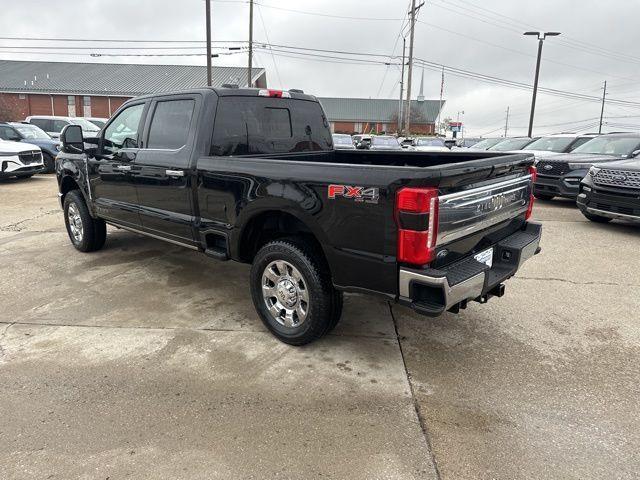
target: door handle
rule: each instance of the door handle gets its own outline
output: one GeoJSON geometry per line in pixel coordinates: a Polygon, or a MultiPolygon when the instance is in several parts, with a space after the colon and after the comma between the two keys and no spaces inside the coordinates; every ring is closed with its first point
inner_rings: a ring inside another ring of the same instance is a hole
{"type": "Polygon", "coordinates": [[[182,170],[174,170],[167,169],[165,172],[167,176],[176,177],[183,177],[185,174],[186,173],[182,170]]]}
{"type": "Polygon", "coordinates": [[[131,171],[132,167],[129,165],[117,165],[117,170],[122,171],[131,171]]]}

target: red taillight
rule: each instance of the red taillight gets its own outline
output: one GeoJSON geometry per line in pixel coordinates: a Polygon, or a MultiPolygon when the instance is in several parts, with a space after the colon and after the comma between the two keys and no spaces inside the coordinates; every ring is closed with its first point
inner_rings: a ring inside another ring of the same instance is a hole
{"type": "Polygon", "coordinates": [[[418,265],[422,265],[430,262],[434,259],[438,225],[438,190],[434,188],[408,188],[398,190],[395,208],[398,227],[398,261],[418,265]]]}
{"type": "Polygon", "coordinates": [[[529,204],[525,216],[526,221],[531,217],[535,198],[533,194],[533,190],[534,186],[533,185],[537,178],[537,168],[534,166],[530,166],[528,171],[531,176],[531,191],[529,204]]]}

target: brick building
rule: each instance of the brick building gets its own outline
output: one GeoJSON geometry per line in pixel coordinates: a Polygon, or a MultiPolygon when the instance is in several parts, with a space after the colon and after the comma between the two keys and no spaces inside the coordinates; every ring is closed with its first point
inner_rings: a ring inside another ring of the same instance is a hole
{"type": "MultiPolygon", "coordinates": [[[[109,117],[123,102],[132,97],[145,94],[199,87],[206,85],[206,67],[182,65],[142,65],[120,64],[18,61],[0,60],[0,121],[19,121],[30,115],[46,115],[100,117],[109,117]]],[[[243,67],[213,67],[213,86],[220,86],[225,83],[246,84],[247,70],[243,67]]],[[[253,83],[259,87],[266,87],[266,71],[256,67],[253,71],[253,83]]]]}
{"type": "MultiPolygon", "coordinates": [[[[393,133],[397,131],[398,123],[399,99],[330,98],[319,98],[329,120],[333,133],[393,133]]],[[[423,134],[433,134],[435,130],[435,123],[440,107],[440,100],[426,100],[420,95],[417,100],[411,100],[411,123],[410,128],[412,133],[423,134]]]]}
{"type": "MultiPolygon", "coordinates": [[[[206,85],[206,66],[121,64],[19,61],[0,60],[0,121],[19,121],[30,115],[46,115],[100,117],[109,117],[124,102],[132,97],[146,94],[195,88],[206,85]]],[[[396,131],[399,101],[395,99],[333,98],[319,98],[331,124],[332,131],[339,133],[390,133],[396,131]]],[[[427,100],[420,94],[417,100],[412,100],[411,129],[413,133],[433,134],[440,105],[439,101],[427,100]]],[[[212,84],[219,87],[226,83],[246,85],[247,71],[246,67],[214,67],[212,84]]],[[[253,84],[260,88],[267,88],[266,70],[262,68],[253,68],[253,84]]]]}

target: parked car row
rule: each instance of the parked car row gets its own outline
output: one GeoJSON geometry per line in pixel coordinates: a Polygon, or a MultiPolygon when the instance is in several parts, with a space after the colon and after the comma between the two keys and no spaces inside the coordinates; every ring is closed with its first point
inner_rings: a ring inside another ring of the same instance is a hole
{"type": "Polygon", "coordinates": [[[538,173],[534,186],[534,194],[538,199],[550,201],[556,197],[563,197],[576,201],[577,205],[587,219],[597,222],[608,222],[615,218],[640,223],[640,133],[582,134],[562,133],[540,137],[487,138],[474,145],[470,150],[480,150],[510,152],[520,151],[534,153],[538,173]]]}
{"type": "Polygon", "coordinates": [[[467,148],[458,145],[455,140],[436,137],[397,138],[393,136],[335,134],[333,138],[335,149],[410,150],[422,152],[448,152],[452,150],[472,152],[487,151],[491,152],[514,153],[526,152],[534,155],[538,172],[534,187],[534,195],[539,199],[549,201],[556,197],[564,197],[574,200],[587,219],[598,222],[607,222],[614,218],[640,222],[640,133],[584,134],[561,133],[536,137],[484,138],[467,148]]]}
{"type": "Polygon", "coordinates": [[[0,178],[16,177],[21,178],[30,177],[36,173],[53,173],[55,169],[55,159],[60,149],[60,143],[58,138],[62,129],[68,125],[79,125],[87,138],[95,137],[108,119],[102,118],[90,118],[50,116],[29,116],[22,122],[0,122],[0,178]]]}

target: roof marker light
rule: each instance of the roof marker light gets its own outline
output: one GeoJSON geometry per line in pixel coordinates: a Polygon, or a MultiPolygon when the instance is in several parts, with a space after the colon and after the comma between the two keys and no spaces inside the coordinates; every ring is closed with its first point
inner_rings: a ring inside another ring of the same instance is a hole
{"type": "Polygon", "coordinates": [[[291,96],[289,92],[280,90],[266,89],[260,89],[258,93],[259,97],[260,96],[275,98],[291,98],[291,96]]]}

